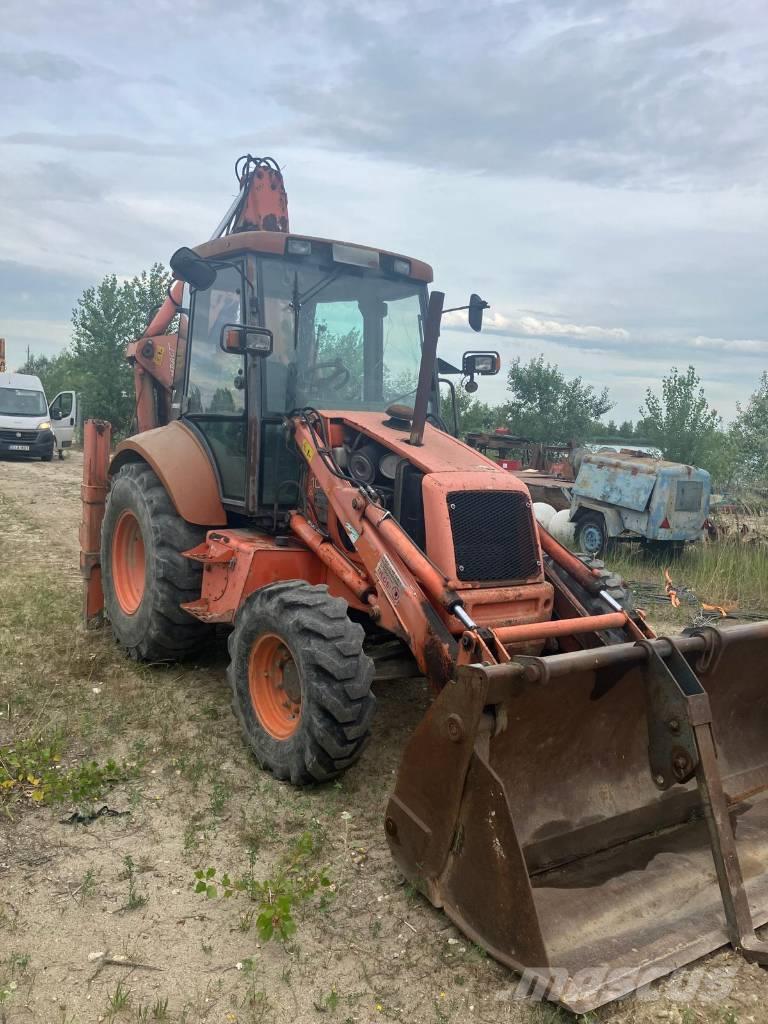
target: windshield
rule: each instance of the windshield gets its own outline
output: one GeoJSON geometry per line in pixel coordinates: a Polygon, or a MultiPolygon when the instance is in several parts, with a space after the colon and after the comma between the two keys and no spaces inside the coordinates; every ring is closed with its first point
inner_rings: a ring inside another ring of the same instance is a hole
{"type": "Polygon", "coordinates": [[[397,280],[344,266],[326,268],[266,260],[262,263],[262,305],[265,325],[274,333],[274,350],[266,362],[266,403],[268,411],[280,413],[302,407],[382,410],[396,400],[412,404],[418,379],[421,350],[420,318],[427,291],[424,282],[397,280]]]}
{"type": "Polygon", "coordinates": [[[47,415],[48,411],[44,395],[41,391],[33,390],[0,387],[0,415],[40,417],[47,415]]]}

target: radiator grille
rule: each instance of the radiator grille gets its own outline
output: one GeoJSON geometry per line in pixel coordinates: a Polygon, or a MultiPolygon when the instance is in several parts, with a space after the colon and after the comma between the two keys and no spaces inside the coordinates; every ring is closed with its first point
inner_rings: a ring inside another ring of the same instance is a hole
{"type": "Polygon", "coordinates": [[[458,580],[480,582],[523,580],[539,574],[538,551],[530,502],[527,494],[514,491],[458,491],[447,495],[458,580]]]}
{"type": "Polygon", "coordinates": [[[0,429],[0,440],[11,442],[18,442],[27,443],[36,441],[38,431],[35,429],[31,430],[25,429],[18,430],[8,428],[0,429]]]}

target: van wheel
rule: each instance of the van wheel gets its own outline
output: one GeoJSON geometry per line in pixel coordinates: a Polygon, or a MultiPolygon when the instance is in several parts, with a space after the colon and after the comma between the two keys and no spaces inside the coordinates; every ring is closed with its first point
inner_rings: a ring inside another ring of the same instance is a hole
{"type": "Polygon", "coordinates": [[[576,538],[578,550],[591,557],[598,557],[604,554],[607,544],[607,530],[604,517],[598,513],[589,513],[579,518],[576,529],[576,538]]]}

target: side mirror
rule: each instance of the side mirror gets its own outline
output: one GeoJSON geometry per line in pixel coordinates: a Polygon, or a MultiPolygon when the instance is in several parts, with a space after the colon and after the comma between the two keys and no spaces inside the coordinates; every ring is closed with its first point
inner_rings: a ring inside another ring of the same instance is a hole
{"type": "Polygon", "coordinates": [[[501,361],[499,352],[464,352],[462,359],[462,373],[467,379],[464,388],[470,394],[478,391],[478,385],[474,378],[478,376],[497,375],[501,366],[501,361]]]}
{"type": "Polygon", "coordinates": [[[217,273],[215,268],[191,249],[187,247],[182,247],[173,254],[170,260],[170,267],[176,277],[188,283],[199,291],[207,290],[215,281],[217,273]]]}
{"type": "Polygon", "coordinates": [[[273,335],[271,331],[262,327],[229,323],[222,327],[220,338],[220,346],[223,351],[233,354],[248,354],[263,357],[269,356],[273,348],[273,335]]]}
{"type": "Polygon", "coordinates": [[[488,303],[477,294],[473,293],[470,297],[468,309],[468,319],[469,325],[474,332],[478,332],[482,329],[483,312],[485,309],[490,308],[488,303]]]}
{"type": "Polygon", "coordinates": [[[61,420],[63,418],[62,413],[60,409],[56,409],[54,410],[49,410],[49,415],[50,419],[57,421],[61,420]]]}

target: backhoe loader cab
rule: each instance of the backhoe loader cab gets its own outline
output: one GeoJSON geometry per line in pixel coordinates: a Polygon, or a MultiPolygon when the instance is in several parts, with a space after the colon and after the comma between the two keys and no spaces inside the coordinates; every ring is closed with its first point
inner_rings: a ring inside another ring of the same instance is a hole
{"type": "Polygon", "coordinates": [[[421,358],[421,334],[431,273],[425,265],[360,247],[282,234],[283,253],[261,251],[258,244],[266,240],[274,250],[274,237],[263,232],[236,235],[234,241],[242,250],[217,263],[223,246],[218,240],[198,248],[198,255],[217,272],[207,289],[191,288],[190,327],[180,418],[193,426],[212,454],[225,507],[255,515],[272,513],[275,502],[286,508],[295,503],[300,462],[285,449],[283,422],[294,409],[381,411],[394,402],[413,405],[421,358]],[[242,330],[253,327],[263,334],[242,330]]]}
{"type": "MultiPolygon", "coordinates": [[[[276,163],[247,156],[238,162],[239,195],[208,243],[175,253],[168,299],[127,353],[135,372],[138,430],[109,457],[109,424],[86,423],[81,567],[86,581],[86,618],[105,612],[117,640],[131,657],[158,661],[187,657],[211,643],[214,624],[230,626],[228,681],[242,733],[261,766],[297,785],[326,782],[357,762],[371,733],[375,706],[372,682],[423,675],[435,699],[405,748],[384,821],[390,851],[405,875],[470,936],[505,964],[530,971],[550,997],[580,1012],[602,1004],[728,941],[761,963],[767,956],[753,929],[768,918],[768,712],[765,623],[657,640],[619,577],[565,549],[536,524],[526,485],[450,433],[439,415],[436,376],[462,372],[467,384],[500,368],[498,352],[466,352],[461,369],[436,358],[443,302],[427,264],[383,250],[289,233],[286,196],[276,163]]],[[[475,294],[465,308],[476,330],[485,304],[475,294]]]]}

